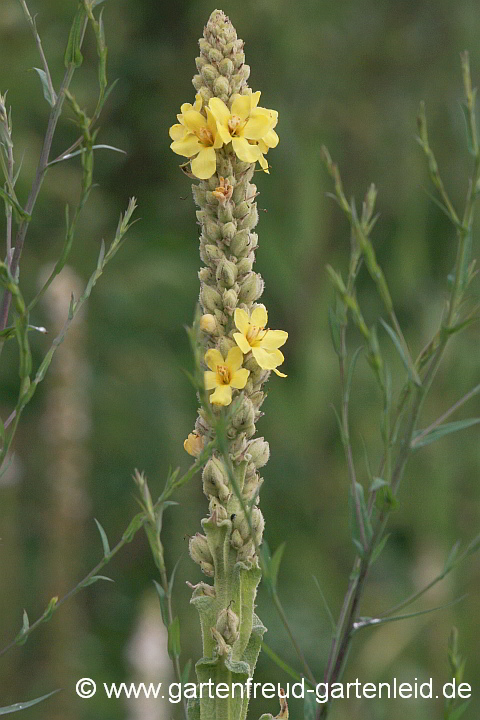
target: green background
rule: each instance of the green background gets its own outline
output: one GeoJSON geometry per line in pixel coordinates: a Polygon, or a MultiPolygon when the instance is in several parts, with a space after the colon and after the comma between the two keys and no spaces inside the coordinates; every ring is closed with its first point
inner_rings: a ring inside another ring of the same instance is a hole
{"type": "MultiPolygon", "coordinates": [[[[335,616],[339,612],[354,554],[348,527],[346,467],[331,405],[339,402],[338,368],[326,320],[333,294],[324,270],[327,262],[344,271],[348,259],[349,228],[337,205],[325,194],[332,189],[319,153],[325,143],[341,168],[347,196],[361,200],[370,182],[377,184],[380,217],[373,235],[407,339],[415,356],[439,324],[446,291],[446,277],[455,263],[455,231],[431,200],[424,159],[415,138],[418,102],[426,100],[430,136],[453,204],[460,212],[470,171],[462,112],[461,51],[469,48],[474,81],[480,79],[480,15],[475,1],[363,0],[324,1],[248,0],[219,2],[244,40],[252,90],[262,89],[262,105],[279,110],[279,148],[270,152],[271,175],[257,174],[260,213],[257,267],[267,283],[264,298],[272,327],[288,330],[284,380],[273,376],[258,431],[270,442],[271,454],[260,499],[270,548],[287,543],[279,578],[281,596],[294,633],[320,680],[329,647],[329,623],[312,576],[316,576],[335,616]]],[[[101,543],[93,518],[99,519],[114,545],[137,510],[131,476],[135,467],[145,471],[153,494],[159,494],[170,466],[189,467],[182,442],[194,425],[197,401],[183,370],[192,366],[184,325],[191,323],[198,294],[198,232],[190,186],[169,146],[168,130],[182,102],[193,101],[192,78],[198,38],[214,6],[204,1],[107,0],[104,16],[109,54],[109,79],[120,78],[102,116],[98,141],[125,149],[126,156],[101,150],[96,156],[96,187],[81,218],[70,266],[84,282],[94,268],[102,237],[109,241],[130,195],[138,197],[140,219],[92,295],[85,317],[72,328],[69,342],[25,414],[15,441],[15,459],[0,489],[0,635],[2,647],[20,630],[23,607],[33,622],[53,595],[63,595],[101,558],[101,543]]],[[[105,570],[116,583],[98,583],[84,590],[21,648],[15,648],[0,660],[0,706],[36,697],[60,686],[62,693],[26,713],[38,719],[168,718],[181,709],[163,702],[148,710],[104,697],[102,682],[145,680],[146,669],[134,673],[128,648],[141,620],[159,633],[152,580],[157,574],[142,533],[105,570]],[[100,686],[95,698],[81,701],[75,694],[75,681],[91,676],[100,686]]],[[[476,427],[419,451],[410,464],[390,526],[391,538],[371,574],[360,612],[373,617],[434,578],[455,540],[468,541],[480,530],[479,447],[476,427]]],[[[457,625],[474,698],[464,718],[475,718],[479,701],[478,616],[480,576],[475,556],[421,601],[417,607],[433,607],[469,593],[458,605],[430,615],[357,635],[345,678],[366,682],[433,680],[437,688],[449,679],[447,640],[452,625],[457,625]]],[[[2,0],[0,15],[0,87],[12,108],[16,161],[24,160],[17,186],[19,199],[26,201],[50,110],[33,67],[41,65],[17,0],[2,0]]],[[[78,200],[82,172],[76,157],[49,170],[30,228],[20,273],[25,297],[33,296],[43,267],[57,258],[63,241],[65,204],[78,200]]],[[[164,539],[169,570],[181,556],[173,599],[182,627],[182,664],[201,655],[199,627],[185,581],[201,581],[199,568],[187,557],[188,536],[198,531],[207,504],[198,478],[177,494],[180,505],[166,511],[164,539]]],[[[478,325],[473,325],[451,344],[424,412],[423,426],[431,422],[480,380],[478,325]]],[[[359,361],[351,402],[352,438],[359,480],[366,482],[362,437],[374,468],[381,457],[379,426],[380,400],[366,360],[359,361]]],[[[76,5],[75,0],[31,0],[56,87],[63,75],[63,52],[76,5]]],[[[332,719],[432,720],[443,717],[441,700],[344,701],[334,707],[332,719]]],[[[52,312],[66,317],[70,289],[69,278],[50,304],[39,306],[30,322],[50,328],[49,336],[32,336],[35,362],[40,362],[54,334],[52,312]]],[[[258,612],[268,628],[267,643],[298,670],[297,659],[265,589],[259,587],[258,612]]],[[[85,45],[85,61],[71,85],[79,103],[92,113],[96,99],[96,49],[89,31],[85,45]]],[[[2,354],[0,413],[9,416],[17,389],[17,353],[12,342],[2,354]]],[[[170,672],[161,638],[136,653],[165,683],[170,672]]],[[[369,324],[375,322],[383,310],[364,271],[359,282],[359,297],[369,324]]],[[[73,143],[77,134],[66,109],[54,141],[53,157],[73,143]]],[[[257,680],[286,683],[290,679],[263,654],[258,663],[257,680]]],[[[387,337],[380,332],[381,345],[399,385],[405,372],[387,337]]],[[[252,700],[250,717],[277,710],[277,701],[252,700]]],[[[479,415],[478,397],[457,418],[479,415]]],[[[291,701],[291,718],[303,717],[300,701],[291,701]]],[[[353,351],[360,341],[353,333],[350,346],[353,351]]]]}

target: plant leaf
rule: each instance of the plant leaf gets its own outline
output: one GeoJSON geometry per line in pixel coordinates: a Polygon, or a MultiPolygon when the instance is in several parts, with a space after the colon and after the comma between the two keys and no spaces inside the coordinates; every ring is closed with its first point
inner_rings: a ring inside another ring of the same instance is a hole
{"type": "Polygon", "coordinates": [[[170,658],[174,659],[179,657],[181,652],[180,637],[180,621],[177,615],[172,621],[168,627],[168,653],[170,658]]]}
{"type": "Polygon", "coordinates": [[[276,588],[277,583],[277,579],[283,554],[286,546],[286,542],[284,542],[279,546],[278,546],[273,555],[270,562],[270,566],[271,580],[274,588],[276,588]]]}
{"type": "Polygon", "coordinates": [[[95,575],[93,576],[92,576],[82,583],[81,582],[81,587],[87,587],[91,585],[100,580],[106,580],[104,581],[115,582],[110,578],[106,576],[100,575],[95,575]]]}
{"type": "Polygon", "coordinates": [[[316,695],[312,693],[306,693],[304,700],[304,720],[315,720],[318,705],[316,701],[316,695]]]}
{"type": "Polygon", "coordinates": [[[262,649],[278,667],[295,680],[295,681],[300,682],[302,679],[301,675],[298,673],[281,658],[276,654],[274,650],[269,647],[265,642],[262,642],[262,649]]]}
{"type": "Polygon", "coordinates": [[[35,67],[33,69],[37,72],[40,78],[42,85],[43,90],[43,94],[45,99],[52,108],[55,104],[56,98],[52,96],[45,71],[39,68],[35,67]]]}
{"type": "Polygon", "coordinates": [[[100,523],[95,517],[94,519],[101,536],[104,553],[105,557],[109,556],[111,551],[106,533],[104,529],[100,523]]]}
{"type": "Polygon", "coordinates": [[[332,613],[325,597],[318,580],[315,575],[312,575],[320,595],[328,616],[330,623],[332,631],[334,634],[336,629],[336,625],[332,613]]]}
{"type": "Polygon", "coordinates": [[[54,690],[54,691],[33,700],[25,702],[21,702],[5,707],[0,708],[0,715],[4,715],[23,710],[27,708],[37,704],[50,697],[60,690],[54,690]]]}
{"type": "Polygon", "coordinates": [[[163,588],[157,581],[153,580],[155,588],[159,597],[161,614],[164,625],[168,628],[168,618],[167,603],[167,599],[166,594],[163,588]]]}
{"type": "Polygon", "coordinates": [[[405,353],[405,351],[397,334],[381,317],[380,322],[390,337],[395,346],[406,369],[410,380],[418,386],[422,383],[421,382],[415,369],[411,364],[405,353]]]}
{"type": "Polygon", "coordinates": [[[429,433],[417,441],[416,438],[422,434],[422,431],[417,431],[414,435],[411,445],[411,449],[418,449],[434,442],[451,433],[459,431],[480,423],[480,418],[472,418],[463,420],[445,423],[434,429],[429,433]]]}

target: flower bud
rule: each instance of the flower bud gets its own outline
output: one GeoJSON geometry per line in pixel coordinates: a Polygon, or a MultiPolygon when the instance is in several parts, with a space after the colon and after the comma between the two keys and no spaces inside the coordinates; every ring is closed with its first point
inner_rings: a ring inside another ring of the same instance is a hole
{"type": "Polygon", "coordinates": [[[237,228],[235,222],[225,222],[221,228],[222,236],[226,243],[230,242],[237,232],[237,228]]]}
{"type": "Polygon", "coordinates": [[[215,95],[220,96],[227,96],[228,99],[229,91],[229,83],[227,78],[221,75],[214,80],[213,88],[215,95]]]}
{"type": "Polygon", "coordinates": [[[195,59],[196,66],[198,71],[200,72],[202,68],[206,63],[207,65],[207,59],[206,61],[205,57],[200,56],[195,59]]]}
{"type": "Polygon", "coordinates": [[[255,547],[252,539],[243,545],[237,553],[237,561],[244,562],[253,562],[255,555],[255,547]]]}
{"type": "Polygon", "coordinates": [[[249,525],[247,520],[243,512],[238,512],[235,517],[233,523],[234,533],[235,531],[240,535],[243,545],[243,541],[247,540],[249,536],[249,525]]]}
{"type": "Polygon", "coordinates": [[[214,561],[209,547],[207,537],[197,532],[189,541],[189,551],[193,560],[199,564],[203,562],[213,565],[214,561]]]}
{"type": "Polygon", "coordinates": [[[233,645],[238,636],[239,617],[229,608],[228,608],[221,611],[218,617],[216,625],[217,630],[229,645],[233,645]]]}
{"type": "Polygon", "coordinates": [[[192,187],[192,191],[195,203],[201,207],[205,204],[205,190],[202,186],[193,184],[192,187]]]}
{"type": "Polygon", "coordinates": [[[213,94],[209,88],[204,85],[202,85],[199,89],[198,91],[202,98],[203,104],[204,106],[208,105],[209,100],[213,97],[213,94]]]}
{"type": "Polygon", "coordinates": [[[245,59],[245,54],[242,52],[237,52],[233,57],[232,59],[235,69],[239,69],[244,63],[245,59]]]}
{"type": "Polygon", "coordinates": [[[211,517],[212,522],[216,525],[224,521],[228,518],[228,514],[226,508],[215,498],[211,498],[209,506],[211,517]]]}
{"type": "Polygon", "coordinates": [[[265,398],[265,394],[261,391],[255,391],[257,392],[253,392],[250,396],[250,399],[256,411],[257,410],[261,407],[265,398]]]}
{"type": "MultiPolygon", "coordinates": [[[[220,222],[225,223],[231,223],[233,217],[232,208],[230,203],[226,204],[225,200],[220,206],[218,212],[218,217],[220,222]]],[[[236,225],[235,227],[235,233],[236,231],[236,225]]],[[[230,233],[227,234],[230,235],[230,233]]]]}
{"type": "Polygon", "coordinates": [[[256,472],[254,475],[245,480],[245,481],[242,493],[243,497],[247,500],[250,500],[258,494],[260,488],[263,483],[263,478],[260,478],[256,472]]]}
{"type": "Polygon", "coordinates": [[[262,540],[265,522],[261,510],[257,507],[252,508],[252,524],[254,536],[254,542],[257,547],[261,544],[262,540]]]}
{"type": "Polygon", "coordinates": [[[248,444],[247,451],[250,455],[252,461],[257,469],[258,469],[266,465],[269,459],[270,452],[269,447],[269,443],[262,437],[255,439],[248,444]]]}
{"type": "Polygon", "coordinates": [[[199,45],[200,51],[203,55],[208,56],[209,51],[211,47],[210,43],[203,37],[199,39],[199,45]]]}
{"type": "Polygon", "coordinates": [[[237,430],[241,431],[254,423],[255,413],[252,402],[248,398],[244,398],[242,403],[238,408],[232,419],[232,424],[237,430]]]}
{"type": "Polygon", "coordinates": [[[213,63],[218,64],[223,58],[222,52],[215,48],[211,48],[208,52],[208,56],[211,63],[213,63]]]}
{"type": "Polygon", "coordinates": [[[225,312],[231,315],[236,307],[238,302],[238,296],[234,289],[224,290],[223,297],[223,304],[225,312]]]}
{"type": "Polygon", "coordinates": [[[258,210],[256,204],[253,204],[250,209],[247,215],[240,220],[238,227],[241,229],[246,229],[251,230],[257,225],[258,221],[258,210]]]}
{"type": "Polygon", "coordinates": [[[217,322],[215,317],[211,314],[205,314],[200,318],[199,325],[200,329],[205,332],[212,334],[216,332],[217,326],[217,322]]]}
{"type": "Polygon", "coordinates": [[[240,219],[244,218],[248,213],[250,209],[250,207],[248,203],[244,200],[238,204],[235,209],[233,214],[235,218],[240,219]]]}
{"type": "Polygon", "coordinates": [[[197,433],[195,432],[189,434],[187,438],[184,442],[184,448],[187,453],[194,457],[198,457],[199,454],[203,451],[204,445],[204,438],[197,433]]]}
{"type": "Polygon", "coordinates": [[[229,261],[224,258],[221,259],[217,267],[216,276],[217,282],[227,288],[231,288],[234,284],[237,276],[237,268],[235,264],[229,261]]]}
{"type": "Polygon", "coordinates": [[[222,252],[218,246],[209,243],[203,246],[203,253],[205,256],[206,261],[213,263],[218,262],[223,256],[222,252]]]}
{"type": "Polygon", "coordinates": [[[235,256],[240,257],[248,253],[249,241],[249,235],[248,230],[241,230],[234,235],[230,242],[230,250],[235,256]]]}
{"type": "Polygon", "coordinates": [[[201,76],[208,85],[212,85],[215,80],[218,76],[218,72],[214,66],[210,64],[207,64],[202,67],[201,72],[201,76]]]}
{"type": "Polygon", "coordinates": [[[230,544],[236,549],[240,549],[243,545],[243,540],[239,531],[239,530],[235,529],[232,533],[230,540],[230,544]]]}
{"type": "Polygon", "coordinates": [[[223,356],[225,357],[229,354],[228,353],[231,348],[236,346],[236,344],[234,340],[228,337],[224,336],[225,337],[220,338],[219,345],[219,349],[223,356]]]}
{"type": "Polygon", "coordinates": [[[226,77],[230,77],[233,73],[234,69],[234,63],[228,58],[223,58],[219,64],[218,68],[221,74],[226,77]]]}
{"type": "Polygon", "coordinates": [[[210,240],[216,241],[221,239],[222,235],[221,229],[219,225],[215,221],[207,219],[204,225],[204,231],[207,236],[210,240]]]}
{"type": "Polygon", "coordinates": [[[237,269],[238,275],[245,275],[252,271],[254,259],[249,257],[243,257],[237,264],[237,269]]]}
{"type": "Polygon", "coordinates": [[[247,305],[255,301],[262,295],[264,283],[260,275],[254,272],[252,272],[245,277],[241,284],[239,295],[239,300],[247,305]]]}
{"type": "MultiPolygon", "coordinates": [[[[203,79],[201,75],[197,74],[196,76],[195,74],[192,80],[192,83],[194,87],[199,92],[201,88],[204,87],[204,83],[203,79]]],[[[233,77],[232,79],[232,87],[233,85],[233,77]]]]}
{"type": "Polygon", "coordinates": [[[203,485],[204,493],[208,496],[212,496],[219,498],[221,502],[226,502],[231,494],[227,484],[227,473],[221,460],[216,457],[211,457],[208,461],[203,471],[203,485]]]}
{"type": "Polygon", "coordinates": [[[200,299],[203,306],[207,311],[213,312],[217,309],[222,309],[222,299],[220,295],[217,290],[208,285],[204,284],[201,288],[200,293],[200,299]]]}
{"type": "Polygon", "coordinates": [[[209,577],[214,577],[215,575],[215,570],[214,565],[203,561],[199,563],[202,571],[203,571],[203,573],[209,577]]]}

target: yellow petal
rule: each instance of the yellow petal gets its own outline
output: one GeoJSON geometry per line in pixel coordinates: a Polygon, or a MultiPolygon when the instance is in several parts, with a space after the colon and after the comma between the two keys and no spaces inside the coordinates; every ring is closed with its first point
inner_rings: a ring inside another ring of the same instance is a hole
{"type": "Polygon", "coordinates": [[[234,314],[234,321],[237,328],[241,333],[246,334],[248,330],[250,322],[249,317],[246,311],[237,307],[234,314]]]}
{"type": "Polygon", "coordinates": [[[194,110],[199,111],[201,110],[203,104],[203,100],[201,94],[197,93],[195,97],[195,102],[193,108],[194,110]]]}
{"type": "Polygon", "coordinates": [[[191,103],[183,103],[181,106],[181,114],[183,115],[190,110],[194,109],[191,103]]]}
{"type": "Polygon", "coordinates": [[[169,128],[169,133],[170,136],[173,141],[178,141],[182,139],[187,132],[186,128],[181,124],[175,124],[169,128]]]}
{"type": "Polygon", "coordinates": [[[209,371],[205,371],[204,374],[204,381],[205,389],[208,390],[214,389],[217,385],[217,381],[216,372],[209,371]]]}
{"type": "Polygon", "coordinates": [[[230,349],[226,358],[225,364],[229,369],[232,375],[242,366],[243,360],[243,353],[239,347],[235,346],[230,349]]]}
{"type": "Polygon", "coordinates": [[[236,116],[243,120],[247,119],[249,115],[252,108],[252,95],[236,95],[233,100],[231,108],[231,114],[236,116]]]}
{"type": "Polygon", "coordinates": [[[258,140],[264,137],[268,133],[271,128],[271,121],[269,117],[262,113],[258,112],[255,114],[252,112],[243,130],[242,135],[248,139],[254,140],[258,140]]]}
{"type": "Polygon", "coordinates": [[[243,353],[246,354],[251,351],[251,347],[244,334],[240,333],[235,333],[234,332],[233,337],[235,341],[243,353]]]}
{"type": "Polygon", "coordinates": [[[234,137],[232,141],[232,145],[235,152],[238,158],[242,161],[250,163],[254,163],[259,159],[260,155],[260,151],[258,146],[249,144],[246,138],[242,137],[234,137]]]}
{"type": "Polygon", "coordinates": [[[176,153],[183,156],[188,157],[192,157],[198,153],[203,147],[196,136],[190,133],[186,133],[182,139],[175,141],[171,143],[170,148],[176,153]]]}
{"type": "MultiPolygon", "coordinates": [[[[218,131],[218,125],[216,120],[213,114],[209,108],[206,109],[207,115],[207,126],[211,133],[214,140],[213,147],[216,149],[220,148],[224,144],[224,140],[222,136],[218,131]]],[[[227,142],[230,142],[230,138],[228,138],[227,142]]]]}
{"type": "Polygon", "coordinates": [[[262,347],[268,350],[275,350],[284,345],[288,338],[288,333],[284,331],[278,330],[268,330],[261,342],[261,347],[262,347]]]}
{"type": "Polygon", "coordinates": [[[202,147],[202,148],[195,159],[191,163],[191,169],[193,174],[200,179],[208,179],[216,172],[216,153],[214,147],[202,147]]]}
{"type": "Polygon", "coordinates": [[[231,116],[230,111],[224,102],[220,98],[214,97],[209,100],[209,104],[208,106],[217,121],[226,127],[231,116]]]}
{"type": "Polygon", "coordinates": [[[253,347],[252,352],[255,359],[259,366],[263,369],[271,370],[281,364],[284,360],[283,354],[278,350],[269,351],[264,348],[260,347],[253,347]]]}
{"type": "Polygon", "coordinates": [[[268,162],[263,154],[261,154],[258,160],[260,165],[264,171],[269,175],[268,162]]]}
{"type": "Polygon", "coordinates": [[[268,320],[268,314],[266,309],[262,304],[253,310],[251,314],[250,323],[260,328],[264,328],[267,324],[268,320]]]}
{"type": "Polygon", "coordinates": [[[288,376],[287,375],[279,371],[275,368],[273,368],[273,372],[274,372],[279,376],[284,378],[288,376]]]}
{"type": "Polygon", "coordinates": [[[241,368],[235,372],[232,378],[230,383],[231,387],[239,389],[243,389],[245,387],[250,371],[245,368],[241,368]]]}
{"type": "Polygon", "coordinates": [[[207,126],[207,121],[205,117],[199,112],[193,109],[188,111],[184,115],[184,123],[189,130],[194,133],[207,126]]]}
{"type": "Polygon", "coordinates": [[[214,348],[208,350],[205,355],[204,360],[207,366],[212,371],[216,372],[217,365],[220,365],[224,364],[224,359],[222,355],[218,349],[214,348]]]}
{"type": "Polygon", "coordinates": [[[209,397],[211,403],[216,405],[227,406],[231,403],[232,399],[232,388],[228,385],[222,385],[217,387],[214,393],[209,397]]]}
{"type": "Polygon", "coordinates": [[[273,148],[277,146],[279,141],[279,138],[275,130],[271,129],[262,139],[265,144],[270,148],[273,148]]]}

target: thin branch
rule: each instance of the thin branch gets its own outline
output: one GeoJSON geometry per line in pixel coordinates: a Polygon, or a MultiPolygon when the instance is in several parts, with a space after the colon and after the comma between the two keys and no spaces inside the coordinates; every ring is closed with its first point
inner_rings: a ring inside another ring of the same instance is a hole
{"type": "Polygon", "coordinates": [[[30,26],[35,39],[46,77],[48,89],[53,102],[56,102],[57,97],[53,85],[47,61],[43,49],[42,43],[36,27],[36,19],[31,16],[25,0],[19,0],[27,20],[30,26]]]}

